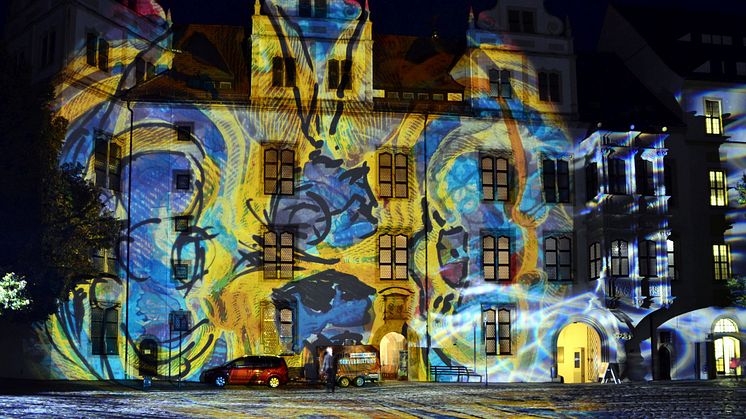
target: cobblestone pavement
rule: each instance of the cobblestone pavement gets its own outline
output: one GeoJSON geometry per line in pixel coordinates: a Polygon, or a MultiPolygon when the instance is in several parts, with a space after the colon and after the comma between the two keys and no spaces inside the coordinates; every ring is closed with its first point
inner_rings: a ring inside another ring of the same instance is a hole
{"type": "Polygon", "coordinates": [[[569,385],[555,384],[490,384],[487,388],[479,384],[417,383],[385,383],[379,386],[339,389],[333,394],[327,394],[320,386],[292,385],[274,390],[263,387],[232,387],[217,389],[202,385],[190,384],[179,389],[161,384],[157,389],[142,391],[111,383],[102,389],[62,391],[42,391],[31,394],[0,395],[0,417],[150,417],[165,418],[188,417],[296,417],[313,418],[340,417],[409,418],[413,417],[432,418],[559,417],[632,417],[636,418],[683,417],[712,418],[746,417],[746,382],[720,381],[569,385]]]}

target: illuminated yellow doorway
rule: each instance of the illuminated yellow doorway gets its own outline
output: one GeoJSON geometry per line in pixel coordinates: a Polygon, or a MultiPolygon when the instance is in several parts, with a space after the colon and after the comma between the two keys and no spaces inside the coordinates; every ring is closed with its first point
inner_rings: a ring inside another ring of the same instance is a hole
{"type": "Polygon", "coordinates": [[[564,383],[578,383],[597,382],[601,372],[601,343],[599,334],[591,327],[583,323],[575,322],[563,328],[559,335],[557,345],[557,374],[563,378],[564,383]]]}
{"type": "MultiPolygon", "coordinates": [[[[401,375],[398,371],[407,369],[407,365],[402,364],[402,362],[407,362],[406,355],[406,341],[404,336],[398,333],[390,332],[381,339],[380,346],[380,351],[381,371],[383,379],[397,379],[401,375]]],[[[406,379],[405,376],[400,378],[406,379]]]]}
{"type": "MultiPolygon", "coordinates": [[[[725,336],[715,340],[714,343],[717,375],[741,375],[739,360],[740,358],[740,342],[736,339],[730,336],[725,336]]],[[[735,322],[730,319],[720,319],[716,324],[713,331],[716,333],[738,333],[738,328],[735,322]]]]}

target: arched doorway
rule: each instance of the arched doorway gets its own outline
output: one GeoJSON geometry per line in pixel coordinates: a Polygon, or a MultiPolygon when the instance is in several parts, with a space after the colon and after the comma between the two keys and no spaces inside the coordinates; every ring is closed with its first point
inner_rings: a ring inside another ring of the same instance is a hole
{"type": "Polygon", "coordinates": [[[564,327],[559,334],[557,342],[557,374],[563,378],[564,383],[578,383],[597,382],[601,372],[601,339],[595,329],[584,323],[576,322],[564,327]]]}
{"type": "MultiPolygon", "coordinates": [[[[740,344],[738,340],[731,336],[723,336],[714,340],[716,368],[717,375],[740,375],[741,372],[737,362],[733,365],[730,360],[740,358],[740,344]]],[[[724,318],[717,321],[713,329],[714,334],[729,333],[737,333],[738,329],[737,324],[732,319],[724,318]]]]}
{"type": "Polygon", "coordinates": [[[380,346],[381,373],[383,379],[407,379],[408,360],[406,344],[406,340],[404,336],[395,332],[390,332],[381,339],[380,346]]]}
{"type": "Polygon", "coordinates": [[[662,380],[671,380],[671,354],[669,350],[666,346],[660,346],[658,355],[659,369],[659,378],[662,380]]]}

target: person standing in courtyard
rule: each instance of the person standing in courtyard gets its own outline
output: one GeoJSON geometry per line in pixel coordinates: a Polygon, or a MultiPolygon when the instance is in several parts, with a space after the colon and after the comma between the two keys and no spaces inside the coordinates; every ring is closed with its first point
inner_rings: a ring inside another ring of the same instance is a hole
{"type": "Polygon", "coordinates": [[[326,392],[330,392],[334,393],[335,389],[336,375],[336,371],[332,347],[327,347],[326,351],[323,358],[322,367],[322,372],[326,380],[326,392]]]}

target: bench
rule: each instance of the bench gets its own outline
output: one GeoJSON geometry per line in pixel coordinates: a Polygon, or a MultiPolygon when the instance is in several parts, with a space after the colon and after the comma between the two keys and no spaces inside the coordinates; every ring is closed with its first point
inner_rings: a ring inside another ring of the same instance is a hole
{"type": "Polygon", "coordinates": [[[457,382],[461,382],[462,377],[466,377],[466,382],[470,382],[470,377],[478,377],[480,382],[482,382],[482,376],[464,366],[452,365],[454,366],[442,365],[430,365],[430,374],[433,381],[438,382],[438,376],[455,376],[457,382]]]}

